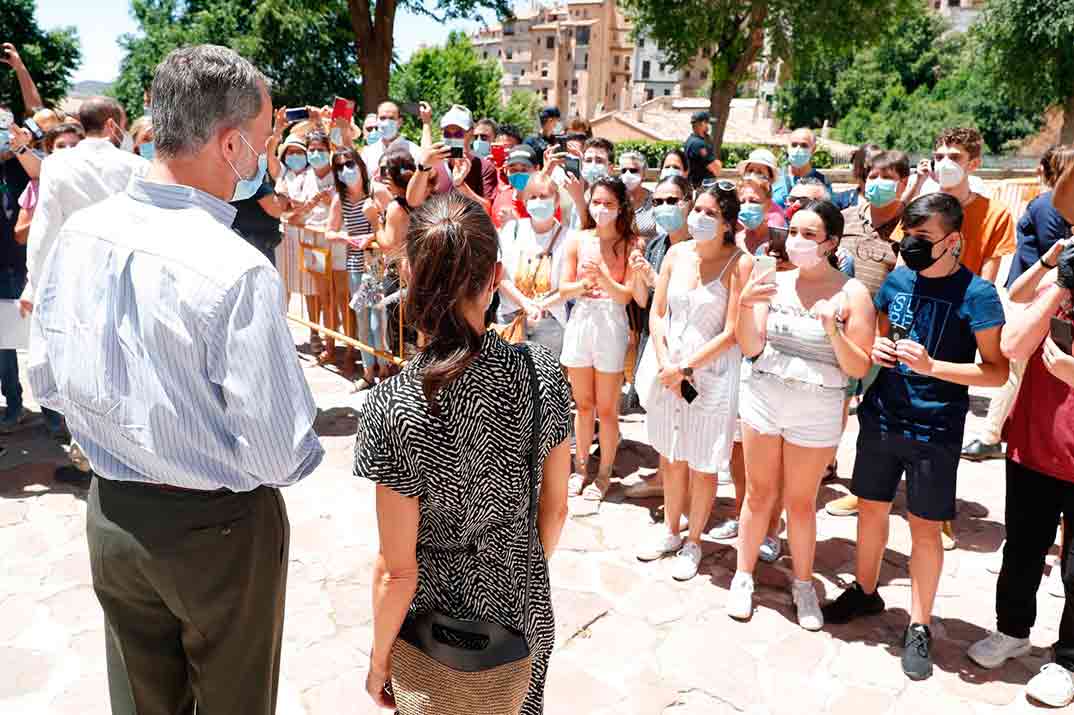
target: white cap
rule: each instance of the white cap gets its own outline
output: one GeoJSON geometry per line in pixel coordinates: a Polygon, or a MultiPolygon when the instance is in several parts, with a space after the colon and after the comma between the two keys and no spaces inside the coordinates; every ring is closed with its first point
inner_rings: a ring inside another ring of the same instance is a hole
{"type": "Polygon", "coordinates": [[[752,150],[745,162],[747,164],[757,164],[765,166],[769,168],[774,172],[778,172],[778,167],[776,159],[774,155],[770,150],[762,148],[752,150]]]}
{"type": "Polygon", "coordinates": [[[451,126],[459,126],[465,131],[469,131],[472,127],[472,118],[471,113],[466,107],[456,104],[451,107],[448,112],[443,115],[440,121],[440,125],[441,129],[451,126]]]}

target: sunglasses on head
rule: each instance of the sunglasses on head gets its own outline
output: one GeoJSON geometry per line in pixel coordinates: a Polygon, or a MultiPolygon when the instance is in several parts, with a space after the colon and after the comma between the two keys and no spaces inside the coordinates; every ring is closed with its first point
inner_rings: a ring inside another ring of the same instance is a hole
{"type": "Polygon", "coordinates": [[[669,205],[673,206],[679,204],[684,200],[682,198],[672,197],[667,197],[665,198],[652,198],[651,202],[653,206],[669,205]]]}

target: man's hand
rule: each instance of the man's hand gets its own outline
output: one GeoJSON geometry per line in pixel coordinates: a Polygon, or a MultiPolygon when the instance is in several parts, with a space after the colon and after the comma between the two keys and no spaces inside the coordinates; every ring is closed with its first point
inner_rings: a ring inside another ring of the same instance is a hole
{"type": "Polygon", "coordinates": [[[432,120],[432,110],[430,105],[424,101],[418,102],[419,118],[423,125],[431,124],[432,120]]]}
{"type": "Polygon", "coordinates": [[[34,307],[32,302],[28,300],[24,299],[19,300],[20,315],[22,318],[26,318],[31,315],[34,307]]]}
{"type": "Polygon", "coordinates": [[[896,354],[898,361],[904,364],[916,373],[925,376],[931,376],[933,369],[933,360],[924,347],[913,340],[904,339],[896,343],[896,354]]]}
{"type": "Polygon", "coordinates": [[[14,68],[22,67],[24,66],[21,58],[14,45],[9,42],[5,42],[0,47],[0,62],[7,64],[14,68]]]}
{"type": "Polygon", "coordinates": [[[883,367],[894,368],[897,362],[897,356],[896,345],[893,341],[886,337],[877,337],[874,343],[871,358],[874,363],[883,367]]]}

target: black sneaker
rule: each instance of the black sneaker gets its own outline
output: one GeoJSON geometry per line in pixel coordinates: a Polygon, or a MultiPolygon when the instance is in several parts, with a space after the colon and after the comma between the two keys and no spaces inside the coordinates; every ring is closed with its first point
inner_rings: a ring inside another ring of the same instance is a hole
{"type": "Polygon", "coordinates": [[[972,461],[984,461],[994,459],[1000,459],[1004,458],[1005,454],[1002,444],[987,444],[978,439],[975,439],[963,448],[961,454],[962,458],[972,461]]]}
{"type": "Polygon", "coordinates": [[[55,481],[80,487],[88,488],[90,484],[93,474],[92,472],[85,472],[72,465],[67,465],[56,468],[53,477],[55,481]]]}
{"type": "Polygon", "coordinates": [[[885,610],[885,604],[879,593],[865,594],[859,583],[855,582],[851,587],[846,590],[835,600],[823,606],[822,611],[825,623],[839,625],[848,623],[860,617],[879,614],[885,610]]]}
{"type": "Polygon", "coordinates": [[[902,655],[902,665],[904,672],[909,679],[917,681],[926,679],[930,677],[933,669],[930,652],[931,644],[931,634],[927,625],[911,623],[904,635],[904,651],[902,655]]]}

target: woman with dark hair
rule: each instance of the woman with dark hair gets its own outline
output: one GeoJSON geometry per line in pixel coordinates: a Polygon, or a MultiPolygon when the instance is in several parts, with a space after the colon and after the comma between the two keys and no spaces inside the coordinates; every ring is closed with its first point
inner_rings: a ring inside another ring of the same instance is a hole
{"type": "Polygon", "coordinates": [[[686,169],[687,164],[685,154],[680,148],[673,148],[668,150],[662,159],[660,165],[661,170],[659,177],[661,180],[670,176],[677,176],[685,178],[687,174],[686,169]]]}
{"type": "MultiPolygon", "coordinates": [[[[374,241],[373,229],[362,209],[369,192],[369,177],[364,163],[353,148],[341,148],[333,154],[332,169],[337,191],[330,208],[330,239],[344,241],[347,246],[346,266],[348,279],[347,286],[333,285],[333,298],[345,306],[345,333],[372,347],[380,349],[380,320],[372,307],[383,298],[383,264],[379,257],[367,256],[368,245],[374,241]]],[[[362,353],[364,372],[356,387],[359,391],[372,386],[384,361],[372,354],[362,353]]],[[[353,374],[353,350],[348,347],[343,373],[348,379],[353,374]]]]}
{"type": "Polygon", "coordinates": [[[851,159],[852,172],[856,185],[848,190],[832,192],[832,202],[838,209],[843,210],[858,204],[859,200],[863,197],[872,159],[885,150],[874,143],[865,143],[853,152],[851,159]]]}
{"type": "Polygon", "coordinates": [[[640,246],[634,227],[634,217],[625,186],[618,178],[606,176],[593,180],[587,212],[596,225],[596,229],[577,231],[571,235],[566,247],[559,291],[565,299],[577,298],[565,329],[561,362],[567,369],[576,405],[575,431],[577,448],[575,469],[569,487],[571,496],[583,495],[587,501],[600,503],[608,491],[619,440],[618,415],[625,360],[629,343],[629,329],[626,306],[633,298],[647,294],[647,288],[627,261],[631,251],[640,246]],[[586,486],[588,457],[596,416],[600,419],[600,465],[595,482],[586,486]]]}
{"type": "MultiPolygon", "coordinates": [[[[362,412],[355,452],[355,475],[377,482],[376,495],[380,545],[373,575],[373,635],[366,689],[380,707],[398,707],[401,714],[446,712],[434,706],[443,695],[437,688],[419,694],[431,707],[421,710],[403,708],[384,688],[392,683],[396,697],[415,688],[400,667],[399,651],[412,648],[398,637],[407,619],[432,610],[454,618],[492,622],[523,634],[532,655],[532,675],[521,713],[535,715],[542,712],[545,675],[554,642],[554,625],[547,566],[567,517],[567,478],[569,470],[570,392],[555,357],[541,345],[527,345],[536,376],[522,351],[485,329],[484,315],[502,277],[496,230],[481,206],[453,192],[428,199],[411,217],[404,247],[412,271],[406,312],[427,342],[399,376],[372,389],[362,412]],[[529,505],[533,492],[539,491],[534,550],[528,551],[529,505]],[[534,440],[535,385],[539,396],[539,436],[534,440]],[[530,456],[534,441],[537,488],[533,489],[530,456]],[[519,591],[529,582],[528,599],[519,591]]],[[[505,712],[501,703],[491,702],[480,713],[505,712]]]]}
{"type": "Polygon", "coordinates": [[[650,386],[646,422],[650,443],[659,454],[665,499],[665,522],[638,554],[639,559],[647,562],[677,551],[671,574],[677,580],[688,580],[696,576],[702,555],[700,540],[711,511],[717,488],[717,473],[729,471],[736,422],[741,354],[735,336],[740,290],[749,277],[753,261],[734,244],[739,205],[734,185],[721,183],[697,197],[688,221],[693,240],[672,247],[662,264],[650,317],[651,346],[659,370],[656,385],[650,386]],[[680,515],[689,513],[689,533],[685,543],[680,536],[680,515]]]}
{"type": "MultiPolygon", "coordinates": [[[[336,192],[336,184],[331,165],[329,137],[322,132],[314,131],[306,135],[309,170],[305,172],[299,199],[308,207],[304,220],[305,228],[323,232],[328,227],[329,209],[336,192]]],[[[310,319],[315,322],[320,319],[324,326],[331,329],[339,325],[345,305],[336,305],[332,299],[331,283],[339,282],[346,286],[346,243],[339,241],[329,242],[326,236],[318,235],[314,245],[329,252],[328,270],[332,273],[316,279],[320,315],[312,315],[310,319]]],[[[335,341],[326,337],[323,351],[316,357],[319,363],[326,363],[335,361],[335,341]]]]}
{"type": "Polygon", "coordinates": [[[843,396],[850,377],[862,378],[870,368],[876,316],[867,287],[837,270],[835,254],[843,232],[843,214],[829,201],[809,201],[793,214],[785,249],[796,270],[777,273],[773,267],[755,272],[743,288],[736,332],[744,356],[754,360],[750,376],[744,383],[739,397],[747,472],[746,498],[740,521],[737,566],[727,602],[728,614],[743,620],[752,614],[753,573],[781,488],[787,517],[794,576],[792,593],[801,627],[817,631],[824,623],[812,581],[816,539],[816,499],[821,477],[834,455],[842,434],[843,396]]]}

